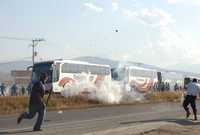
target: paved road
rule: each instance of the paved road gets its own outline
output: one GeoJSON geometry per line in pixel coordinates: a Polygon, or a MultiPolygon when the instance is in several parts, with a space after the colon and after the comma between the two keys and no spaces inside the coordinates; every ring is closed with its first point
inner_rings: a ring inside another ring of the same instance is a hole
{"type": "MultiPolygon", "coordinates": [[[[132,105],[122,106],[106,107],[94,108],[75,110],[66,110],[61,114],[57,112],[47,112],[46,119],[44,123],[44,127],[42,132],[39,134],[57,135],[67,134],[68,135],[77,135],[90,132],[120,127],[131,125],[135,125],[139,124],[143,122],[158,121],[168,121],[174,119],[179,118],[184,115],[184,111],[181,107],[180,103],[159,103],[155,104],[148,104],[132,105]]],[[[21,124],[17,126],[16,121],[17,115],[10,116],[0,116],[0,134],[11,135],[9,134],[26,135],[38,134],[31,132],[33,124],[35,121],[35,119],[31,120],[23,120],[21,124]]]]}

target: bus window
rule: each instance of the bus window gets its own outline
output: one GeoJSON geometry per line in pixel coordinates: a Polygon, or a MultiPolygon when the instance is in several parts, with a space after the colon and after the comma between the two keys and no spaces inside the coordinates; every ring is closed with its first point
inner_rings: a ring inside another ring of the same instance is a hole
{"type": "Polygon", "coordinates": [[[80,73],[87,72],[86,66],[85,65],[77,64],[72,64],[66,63],[62,65],[62,73],[80,73]]]}
{"type": "Polygon", "coordinates": [[[154,74],[154,71],[143,70],[133,69],[132,69],[130,73],[131,76],[140,77],[145,77],[152,78],[156,77],[156,71],[154,74]]]}
{"type": "Polygon", "coordinates": [[[88,66],[87,68],[89,73],[93,74],[97,74],[98,71],[96,71],[96,67],[94,66],[88,66]]]}
{"type": "Polygon", "coordinates": [[[77,72],[80,73],[87,73],[87,69],[85,65],[77,64],[77,72]]]}
{"type": "Polygon", "coordinates": [[[88,68],[87,69],[88,73],[100,75],[109,75],[110,73],[110,68],[104,67],[92,66],[94,65],[90,65],[86,67],[88,68]]]}
{"type": "Polygon", "coordinates": [[[73,64],[70,64],[66,63],[62,65],[62,73],[77,73],[77,65],[73,64]]]}
{"type": "Polygon", "coordinates": [[[103,67],[92,65],[88,65],[76,64],[72,64],[66,63],[62,65],[62,73],[88,73],[100,75],[109,75],[110,73],[110,68],[108,67],[103,67]]]}
{"type": "Polygon", "coordinates": [[[107,72],[104,74],[109,75],[111,71],[110,72],[111,69],[110,68],[106,68],[105,71],[107,72]]]}

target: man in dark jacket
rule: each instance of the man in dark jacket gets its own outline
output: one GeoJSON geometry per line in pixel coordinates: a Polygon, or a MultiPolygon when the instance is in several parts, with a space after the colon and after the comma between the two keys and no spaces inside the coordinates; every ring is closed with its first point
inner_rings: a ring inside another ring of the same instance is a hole
{"type": "Polygon", "coordinates": [[[17,85],[18,84],[14,83],[11,88],[11,96],[17,96],[18,94],[17,95],[18,91],[17,93],[18,89],[17,85]]]}
{"type": "Polygon", "coordinates": [[[0,87],[2,96],[5,96],[5,92],[4,94],[6,88],[3,82],[0,87]]]}
{"type": "Polygon", "coordinates": [[[41,127],[43,120],[45,108],[45,104],[43,99],[45,92],[45,87],[44,85],[48,79],[48,78],[47,74],[43,73],[40,76],[40,81],[37,82],[33,85],[30,97],[29,106],[29,112],[25,112],[20,115],[17,120],[18,125],[22,120],[23,119],[32,119],[36,114],[37,112],[38,114],[37,120],[34,126],[33,131],[41,131],[41,127]]]}

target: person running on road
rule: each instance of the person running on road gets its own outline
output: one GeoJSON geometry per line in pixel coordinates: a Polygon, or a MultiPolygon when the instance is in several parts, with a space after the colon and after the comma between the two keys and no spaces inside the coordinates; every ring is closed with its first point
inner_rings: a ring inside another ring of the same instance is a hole
{"type": "Polygon", "coordinates": [[[41,131],[41,126],[43,121],[45,109],[45,105],[43,97],[44,97],[45,91],[45,87],[44,85],[48,79],[48,77],[46,73],[42,73],[40,76],[40,81],[37,82],[33,84],[33,85],[30,97],[29,106],[29,112],[25,112],[20,115],[17,120],[18,125],[22,120],[23,119],[32,119],[36,114],[37,112],[38,114],[37,120],[34,126],[33,131],[41,131]]]}
{"type": "Polygon", "coordinates": [[[197,84],[197,79],[194,78],[192,81],[192,82],[189,83],[187,87],[187,93],[185,98],[183,102],[183,106],[186,112],[186,118],[189,118],[190,114],[191,114],[189,109],[188,106],[190,104],[192,108],[194,116],[194,120],[197,120],[197,115],[196,102],[196,98],[200,91],[200,88],[198,82],[197,84]]]}

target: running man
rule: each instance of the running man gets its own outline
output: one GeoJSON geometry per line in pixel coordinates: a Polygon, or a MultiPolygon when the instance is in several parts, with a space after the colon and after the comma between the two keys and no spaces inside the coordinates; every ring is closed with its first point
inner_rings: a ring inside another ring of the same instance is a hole
{"type": "Polygon", "coordinates": [[[189,83],[187,87],[187,93],[183,103],[183,106],[186,112],[186,118],[189,118],[190,114],[191,114],[189,109],[188,106],[190,104],[192,108],[194,116],[194,120],[197,120],[197,116],[196,101],[197,95],[199,94],[200,90],[199,84],[197,83],[197,79],[194,78],[192,81],[192,82],[189,83]]]}
{"type": "Polygon", "coordinates": [[[41,131],[41,127],[43,120],[44,116],[45,106],[44,99],[43,99],[45,92],[45,87],[44,85],[48,79],[48,78],[47,74],[43,73],[40,76],[40,81],[37,82],[33,85],[30,97],[29,106],[29,112],[25,112],[20,115],[17,120],[18,125],[22,120],[23,119],[32,119],[36,114],[37,112],[38,114],[37,120],[34,126],[33,131],[41,131]]]}

